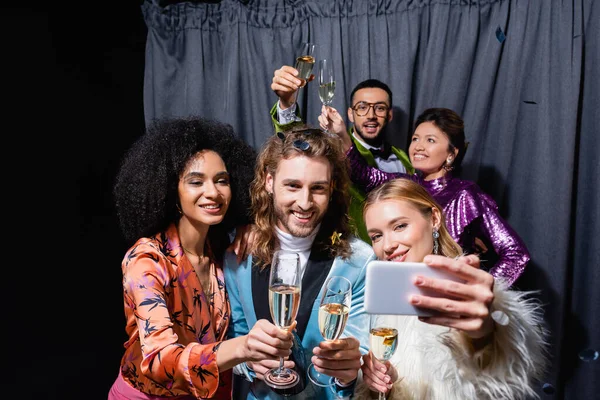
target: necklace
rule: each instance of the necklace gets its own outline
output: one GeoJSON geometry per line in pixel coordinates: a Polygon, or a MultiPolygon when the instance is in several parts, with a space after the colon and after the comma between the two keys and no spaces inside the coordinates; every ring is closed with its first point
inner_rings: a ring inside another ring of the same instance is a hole
{"type": "MultiPolygon", "coordinates": [[[[199,263],[197,267],[192,264],[200,282],[205,295],[207,299],[210,299],[212,295],[212,283],[211,276],[214,275],[214,267],[213,263],[209,263],[208,279],[205,278],[203,279],[199,269],[200,266],[203,262],[204,258],[204,254],[200,255],[193,252],[186,248],[181,244],[182,249],[186,252],[199,258],[199,263]]],[[[210,301],[209,304],[210,307],[210,301]]]]}
{"type": "Polygon", "coordinates": [[[199,255],[193,252],[186,248],[182,245],[181,246],[185,252],[186,252],[199,258],[200,258],[204,257],[204,254],[199,255]]]}

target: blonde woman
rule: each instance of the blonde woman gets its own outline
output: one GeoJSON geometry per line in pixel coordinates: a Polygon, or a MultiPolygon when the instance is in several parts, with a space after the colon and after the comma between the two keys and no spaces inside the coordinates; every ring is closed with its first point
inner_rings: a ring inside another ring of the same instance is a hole
{"type": "Polygon", "coordinates": [[[442,313],[434,317],[397,316],[398,347],[391,360],[381,363],[368,354],[363,357],[362,380],[358,385],[356,398],[367,399],[382,391],[388,399],[466,400],[497,399],[521,399],[530,396],[537,397],[533,386],[544,370],[546,359],[546,335],[539,305],[525,293],[507,289],[507,282],[479,269],[479,259],[474,255],[462,256],[462,249],[453,239],[446,228],[441,207],[422,186],[410,180],[399,178],[383,184],[370,192],[364,206],[364,218],[375,254],[379,260],[424,262],[434,268],[445,271],[461,279],[464,283],[416,276],[415,286],[435,290],[442,297],[413,296],[410,303],[442,313]]]}

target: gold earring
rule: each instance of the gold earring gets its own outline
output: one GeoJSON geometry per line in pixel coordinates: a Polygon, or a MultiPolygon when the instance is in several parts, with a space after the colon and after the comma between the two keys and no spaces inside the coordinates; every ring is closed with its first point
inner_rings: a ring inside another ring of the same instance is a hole
{"type": "Polygon", "coordinates": [[[448,172],[452,171],[454,168],[451,163],[452,161],[451,157],[450,159],[447,159],[442,168],[448,172]]]}

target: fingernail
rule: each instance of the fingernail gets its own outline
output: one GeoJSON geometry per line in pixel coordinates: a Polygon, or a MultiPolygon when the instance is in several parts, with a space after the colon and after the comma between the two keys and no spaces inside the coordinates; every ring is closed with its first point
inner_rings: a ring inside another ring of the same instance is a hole
{"type": "Polygon", "coordinates": [[[420,285],[424,284],[423,283],[423,279],[421,277],[417,277],[415,280],[415,284],[420,285]]]}
{"type": "Polygon", "coordinates": [[[411,304],[419,304],[420,302],[420,297],[418,296],[412,296],[410,300],[411,304]]]}
{"type": "Polygon", "coordinates": [[[427,264],[431,262],[432,261],[432,257],[428,255],[429,256],[425,256],[423,260],[423,262],[427,264]]]}

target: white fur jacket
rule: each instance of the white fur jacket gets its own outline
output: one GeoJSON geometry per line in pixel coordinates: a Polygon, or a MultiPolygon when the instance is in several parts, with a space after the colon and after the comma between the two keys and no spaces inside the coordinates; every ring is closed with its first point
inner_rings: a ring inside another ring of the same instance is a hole
{"type": "MultiPolygon", "coordinates": [[[[504,312],[504,321],[497,319],[493,340],[484,349],[474,352],[469,339],[457,330],[421,322],[414,316],[397,316],[398,346],[391,361],[398,371],[398,377],[387,399],[400,400],[461,400],[538,398],[533,386],[545,371],[547,360],[547,336],[541,308],[535,299],[526,297],[526,292],[506,290],[503,282],[496,280],[492,310],[504,312]]],[[[372,398],[369,389],[360,378],[353,399],[367,399],[372,398]]]]}

